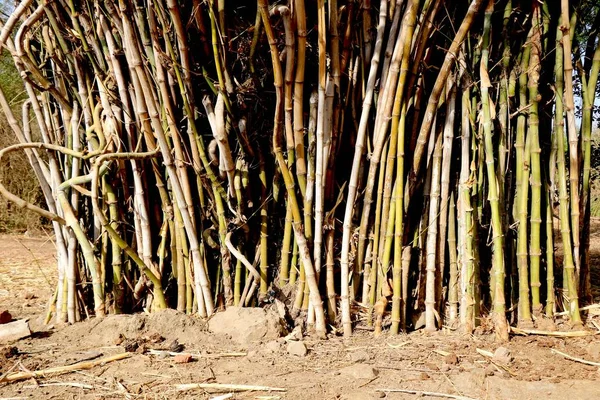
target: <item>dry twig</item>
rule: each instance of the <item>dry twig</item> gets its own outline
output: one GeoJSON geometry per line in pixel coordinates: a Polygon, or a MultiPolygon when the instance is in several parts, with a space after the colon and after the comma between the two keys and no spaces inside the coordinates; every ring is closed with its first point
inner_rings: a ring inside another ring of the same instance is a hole
{"type": "Polygon", "coordinates": [[[394,393],[401,393],[414,394],[420,396],[429,396],[436,397],[449,398],[459,400],[478,400],[473,398],[458,395],[454,395],[445,393],[424,391],[405,389],[376,389],[375,392],[394,393]]]}
{"type": "Polygon", "coordinates": [[[179,384],[175,386],[178,391],[185,391],[197,389],[202,389],[216,391],[230,391],[234,392],[251,391],[284,392],[288,389],[274,387],[250,385],[234,384],[203,383],[192,383],[190,384],[179,384]]]}
{"type": "Polygon", "coordinates": [[[588,365],[595,366],[599,366],[600,368],[600,363],[596,362],[588,361],[584,359],[578,358],[567,354],[555,349],[551,349],[552,353],[560,355],[567,359],[588,365]]]}
{"type": "Polygon", "coordinates": [[[12,382],[34,378],[46,377],[52,375],[60,375],[79,370],[91,369],[96,366],[105,364],[111,362],[120,360],[131,357],[131,353],[122,353],[92,361],[79,363],[67,366],[55,367],[36,371],[12,373],[7,375],[0,380],[0,383],[7,382],[12,382]]]}
{"type": "Polygon", "coordinates": [[[514,327],[510,327],[510,331],[515,334],[526,335],[538,335],[560,337],[581,337],[590,335],[594,335],[596,333],[585,331],[574,331],[570,332],[552,331],[547,331],[532,329],[523,329],[514,327]]]}

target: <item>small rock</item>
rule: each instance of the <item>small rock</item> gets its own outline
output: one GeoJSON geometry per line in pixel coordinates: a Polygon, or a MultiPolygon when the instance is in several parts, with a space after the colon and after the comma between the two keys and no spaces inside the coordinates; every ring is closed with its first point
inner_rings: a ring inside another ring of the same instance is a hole
{"type": "Polygon", "coordinates": [[[420,375],[420,379],[423,380],[427,380],[431,379],[430,375],[424,372],[423,371],[420,375]]]}
{"type": "Polygon", "coordinates": [[[36,298],[38,297],[33,293],[29,292],[25,294],[24,298],[27,300],[37,299],[36,298]]]}
{"type": "Polygon", "coordinates": [[[380,398],[384,398],[386,397],[386,393],[384,392],[376,392],[376,396],[380,398]]]}
{"type": "Polygon", "coordinates": [[[509,364],[512,360],[513,359],[511,355],[510,350],[504,347],[498,347],[494,353],[493,360],[499,363],[504,365],[509,364]]]}
{"type": "Polygon", "coordinates": [[[423,328],[425,325],[425,314],[424,312],[416,315],[413,315],[412,320],[414,329],[417,330],[423,328]]]}
{"type": "Polygon", "coordinates": [[[299,341],[303,339],[302,328],[302,327],[298,325],[296,326],[295,326],[291,333],[288,334],[285,338],[285,340],[290,341],[299,341]]]}
{"type": "Polygon", "coordinates": [[[128,339],[123,342],[123,344],[124,350],[127,352],[134,352],[138,349],[139,345],[139,344],[136,340],[130,339],[128,339]]]}
{"type": "Polygon", "coordinates": [[[485,370],[486,376],[493,376],[496,372],[496,370],[494,366],[492,365],[488,365],[485,370]]]}
{"type": "Polygon", "coordinates": [[[192,361],[192,356],[189,354],[179,354],[174,357],[174,362],[179,364],[188,363],[192,361]]]}
{"type": "Polygon", "coordinates": [[[119,334],[119,336],[114,340],[114,344],[117,345],[117,346],[122,344],[126,339],[124,335],[123,334],[119,334]]]}
{"type": "Polygon", "coordinates": [[[374,368],[369,365],[363,364],[356,364],[340,369],[341,374],[348,376],[355,379],[365,379],[369,380],[374,379],[378,376],[379,372],[378,370],[374,368]]]}
{"type": "Polygon", "coordinates": [[[444,363],[439,367],[439,371],[442,372],[448,372],[450,370],[450,366],[448,364],[444,363]]]}
{"type": "Polygon", "coordinates": [[[136,350],[134,351],[138,354],[142,354],[146,353],[148,349],[145,343],[140,343],[136,350]]]}
{"type": "Polygon", "coordinates": [[[185,349],[184,345],[180,344],[176,338],[175,340],[173,340],[169,346],[169,350],[172,352],[181,352],[185,349]]]}
{"type": "Polygon", "coordinates": [[[348,354],[348,357],[350,361],[355,362],[362,362],[369,361],[370,357],[368,353],[364,350],[357,350],[359,351],[352,352],[348,354]]]}
{"type": "Polygon", "coordinates": [[[287,348],[287,352],[291,355],[302,357],[306,356],[307,353],[307,349],[305,344],[301,341],[292,341],[288,343],[287,348]]]}
{"type": "Polygon", "coordinates": [[[3,310],[5,311],[0,312],[0,324],[4,324],[8,323],[12,321],[12,315],[7,310],[3,310]]]}
{"type": "Polygon", "coordinates": [[[457,365],[459,362],[459,360],[456,354],[455,353],[451,353],[447,355],[444,360],[446,364],[451,365],[457,365]]]}

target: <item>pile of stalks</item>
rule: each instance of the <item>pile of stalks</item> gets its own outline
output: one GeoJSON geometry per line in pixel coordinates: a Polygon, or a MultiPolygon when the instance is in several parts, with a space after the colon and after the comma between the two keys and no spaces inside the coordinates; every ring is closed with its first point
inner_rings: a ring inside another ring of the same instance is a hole
{"type": "Polygon", "coordinates": [[[0,167],[15,152],[25,152],[47,201],[44,209],[20,199],[0,185],[0,192],[9,200],[50,220],[56,237],[58,280],[51,310],[57,320],[72,323],[90,316],[172,308],[206,318],[228,305],[259,306],[283,298],[293,316],[322,338],[331,330],[349,335],[359,323],[395,334],[424,326],[427,331],[445,327],[469,332],[490,320],[498,339],[508,339],[509,325],[532,327],[566,310],[573,326],[581,325],[580,304],[592,301],[589,256],[590,141],[600,65],[600,15],[596,1],[540,1],[346,0],[285,0],[277,3],[224,0],[53,0],[21,0],[0,27],[1,49],[11,54],[28,96],[19,111],[0,93],[0,102],[19,143],[0,150],[0,167]]]}

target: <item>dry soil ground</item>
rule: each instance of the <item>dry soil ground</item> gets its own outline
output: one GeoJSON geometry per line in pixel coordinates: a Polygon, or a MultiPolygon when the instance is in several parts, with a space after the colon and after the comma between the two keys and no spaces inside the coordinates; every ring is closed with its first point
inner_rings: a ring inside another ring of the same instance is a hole
{"type": "MultiPolygon", "coordinates": [[[[414,399],[421,395],[377,391],[383,389],[402,389],[433,392],[459,397],[482,399],[600,399],[600,367],[567,360],[552,349],[600,364],[600,336],[573,338],[555,338],[540,336],[513,336],[506,346],[514,359],[505,366],[482,353],[495,351],[499,346],[491,335],[484,333],[467,337],[445,331],[429,334],[420,331],[407,335],[373,337],[371,332],[360,331],[349,340],[333,336],[325,341],[303,338],[309,352],[304,358],[288,354],[284,338],[246,345],[235,342],[227,335],[210,333],[203,321],[171,310],[151,315],[117,316],[90,320],[70,326],[43,326],[46,303],[53,290],[50,282],[54,281],[54,249],[51,240],[0,235],[0,310],[7,309],[17,318],[29,318],[34,335],[9,346],[0,346],[0,377],[10,371],[32,371],[106,357],[139,347],[126,359],[59,376],[49,376],[10,383],[0,383],[0,399],[13,398],[167,399],[192,398],[215,399],[228,393],[210,393],[204,390],[178,391],[176,385],[192,383],[247,384],[285,388],[285,392],[237,393],[228,399],[414,399]],[[178,365],[172,357],[152,355],[149,350],[169,348],[175,339],[196,356],[192,362],[178,365]]],[[[600,266],[600,219],[593,223],[592,258],[596,266],[600,266]]],[[[592,310],[586,314],[589,327],[594,328],[592,321],[600,322],[600,317],[592,310]]]]}

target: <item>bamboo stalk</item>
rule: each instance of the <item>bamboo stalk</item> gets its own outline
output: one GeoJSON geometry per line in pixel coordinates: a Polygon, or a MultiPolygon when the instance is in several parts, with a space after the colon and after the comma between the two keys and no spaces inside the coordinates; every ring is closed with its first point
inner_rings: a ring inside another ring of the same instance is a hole
{"type": "Polygon", "coordinates": [[[301,227],[301,217],[299,207],[294,189],[294,183],[284,159],[278,143],[279,128],[281,108],[281,95],[282,85],[281,66],[279,60],[273,32],[269,19],[267,0],[258,0],[258,4],[267,36],[269,40],[274,74],[274,83],[276,90],[277,103],[274,121],[273,136],[273,146],[278,164],[282,174],[292,209],[293,223],[293,228],[296,240],[298,244],[302,261],[305,269],[307,281],[310,289],[311,302],[315,308],[315,328],[318,335],[325,338],[326,331],[323,307],[315,274],[315,270],[312,263],[306,239],[301,227]]]}
{"type": "MultiPolygon", "coordinates": [[[[341,261],[341,300],[342,322],[345,336],[351,335],[352,331],[352,327],[350,315],[349,287],[350,273],[350,262],[349,258],[351,227],[358,184],[358,176],[361,165],[364,145],[366,137],[367,121],[372,103],[375,82],[386,23],[387,13],[387,2],[382,0],[380,6],[380,10],[376,41],[367,83],[367,87],[361,113],[360,123],[357,135],[351,173],[348,185],[348,194],[346,199],[347,203],[344,216],[341,261]]],[[[356,286],[359,275],[361,271],[355,269],[353,277],[356,286]]]]}
{"type": "Polygon", "coordinates": [[[489,40],[489,33],[494,4],[492,0],[490,0],[485,10],[484,30],[481,65],[480,70],[484,136],[485,140],[485,154],[487,174],[489,184],[488,197],[492,214],[493,253],[494,273],[493,279],[495,284],[493,303],[495,333],[497,338],[504,341],[508,340],[508,329],[505,312],[504,279],[505,275],[504,256],[504,234],[502,230],[502,217],[500,213],[501,205],[498,192],[491,127],[491,106],[489,102],[489,89],[491,85],[488,74],[489,40]]]}
{"type": "Polygon", "coordinates": [[[568,301],[569,311],[572,323],[576,325],[582,324],[579,309],[575,267],[571,243],[571,231],[570,229],[571,221],[569,217],[569,198],[567,189],[567,185],[565,153],[563,136],[564,132],[563,89],[564,76],[563,59],[565,50],[562,26],[559,26],[556,37],[557,38],[555,72],[556,99],[555,122],[555,133],[557,145],[557,156],[556,160],[557,164],[559,195],[560,226],[563,245],[563,263],[564,277],[563,288],[568,292],[568,301]]]}

